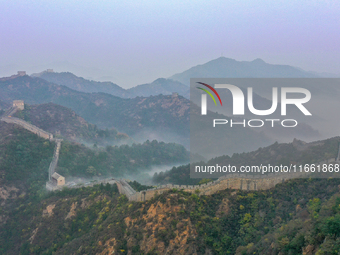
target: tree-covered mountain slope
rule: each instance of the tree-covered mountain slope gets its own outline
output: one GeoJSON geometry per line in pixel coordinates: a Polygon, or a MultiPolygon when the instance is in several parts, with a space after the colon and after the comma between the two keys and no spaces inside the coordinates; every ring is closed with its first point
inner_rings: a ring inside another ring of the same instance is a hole
{"type": "MultiPolygon", "coordinates": [[[[138,173],[154,166],[184,163],[189,162],[189,153],[182,145],[160,142],[155,140],[139,144],[116,146],[107,146],[104,148],[89,148],[83,145],[66,141],[62,142],[58,161],[57,172],[67,177],[82,177],[89,178],[110,176],[113,177],[121,177],[138,173]]],[[[22,186],[26,188],[34,184],[36,181],[47,181],[47,170],[53,155],[55,143],[51,141],[40,138],[36,135],[16,125],[0,122],[0,168],[1,184],[16,185],[16,180],[22,186]]],[[[44,186],[40,182],[36,185],[44,186]]]]}
{"type": "MultiPolygon", "coordinates": [[[[135,175],[149,170],[154,166],[184,163],[189,162],[189,152],[181,145],[154,141],[141,144],[132,144],[132,146],[108,146],[105,148],[95,148],[91,149],[83,145],[72,143],[64,140],[61,145],[58,165],[56,171],[66,177],[66,183],[78,178],[83,182],[85,180],[100,179],[110,177],[122,177],[135,175]]],[[[45,184],[48,179],[48,169],[52,158],[55,145],[53,141],[43,139],[32,133],[16,125],[7,123],[0,121],[0,203],[2,210],[7,211],[13,207],[13,203],[19,198],[34,200],[41,198],[46,193],[45,184]]],[[[0,223],[5,218],[0,209],[0,223]]]]}
{"type": "Polygon", "coordinates": [[[67,142],[63,142],[60,152],[57,172],[67,177],[82,177],[87,178],[112,177],[123,177],[136,175],[145,171],[150,170],[152,166],[156,166],[186,163],[189,161],[189,152],[181,145],[155,141],[147,141],[141,144],[137,144],[116,146],[108,146],[104,149],[91,149],[83,145],[69,143],[67,142]]]}
{"type": "Polygon", "coordinates": [[[199,196],[199,194],[190,194],[177,190],[172,190],[143,203],[128,202],[125,196],[119,196],[116,186],[98,185],[91,188],[73,189],[50,194],[39,201],[27,202],[20,197],[21,206],[14,209],[0,228],[1,254],[8,254],[210,254],[337,254],[339,239],[340,196],[338,179],[303,179],[287,181],[267,191],[250,191],[225,190],[211,196],[199,196]]]}

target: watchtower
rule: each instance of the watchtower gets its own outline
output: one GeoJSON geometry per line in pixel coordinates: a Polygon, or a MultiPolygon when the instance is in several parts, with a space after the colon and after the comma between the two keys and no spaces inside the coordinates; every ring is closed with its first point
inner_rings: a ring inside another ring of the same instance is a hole
{"type": "Polygon", "coordinates": [[[19,110],[24,110],[24,101],[22,100],[14,100],[13,103],[13,107],[16,108],[21,109],[19,110]]]}
{"type": "Polygon", "coordinates": [[[25,76],[26,75],[26,71],[19,71],[16,73],[20,76],[25,76]]]}
{"type": "Polygon", "coordinates": [[[65,185],[65,177],[64,177],[59,174],[55,172],[54,172],[51,177],[52,184],[55,186],[61,186],[65,185]]]}

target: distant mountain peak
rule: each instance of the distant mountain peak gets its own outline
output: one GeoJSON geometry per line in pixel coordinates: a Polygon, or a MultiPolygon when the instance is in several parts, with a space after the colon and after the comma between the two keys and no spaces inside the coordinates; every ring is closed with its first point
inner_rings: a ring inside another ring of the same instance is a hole
{"type": "Polygon", "coordinates": [[[252,61],[250,62],[255,63],[261,63],[266,64],[266,62],[260,58],[257,58],[252,61]]]}
{"type": "Polygon", "coordinates": [[[157,78],[157,79],[152,82],[152,83],[159,82],[166,82],[167,79],[165,78],[157,78]]]}
{"type": "Polygon", "coordinates": [[[228,57],[221,56],[221,57],[214,59],[208,62],[208,63],[211,62],[237,62],[237,60],[230,58],[226,58],[228,57]]]}

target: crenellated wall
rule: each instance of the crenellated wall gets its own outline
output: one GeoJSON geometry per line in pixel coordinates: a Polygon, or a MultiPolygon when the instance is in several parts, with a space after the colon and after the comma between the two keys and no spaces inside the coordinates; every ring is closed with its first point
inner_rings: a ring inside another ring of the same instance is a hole
{"type": "Polygon", "coordinates": [[[281,183],[286,179],[282,178],[272,178],[254,179],[246,178],[234,177],[232,178],[221,178],[215,181],[200,185],[176,185],[170,184],[164,185],[151,189],[143,191],[137,192],[133,195],[129,197],[129,200],[142,202],[143,201],[149,200],[155,196],[163,193],[169,190],[174,189],[180,189],[186,192],[194,193],[198,190],[200,195],[210,195],[222,190],[229,189],[252,190],[264,190],[269,189],[275,186],[276,184],[281,183]]]}
{"type": "Polygon", "coordinates": [[[32,132],[45,139],[53,140],[53,135],[33,125],[32,125],[21,119],[13,117],[2,117],[1,120],[7,123],[11,123],[19,125],[24,128],[32,132]]]}
{"type": "Polygon", "coordinates": [[[55,171],[56,168],[58,163],[60,147],[61,147],[61,143],[62,139],[54,139],[56,142],[55,150],[54,151],[53,158],[50,164],[48,172],[49,174],[49,182],[51,179],[51,177],[55,171]]]}
{"type": "MultiPolygon", "coordinates": [[[[276,185],[285,181],[285,180],[302,177],[303,173],[286,173],[284,174],[269,174],[264,178],[260,176],[256,178],[253,176],[245,174],[231,174],[227,176],[222,177],[215,181],[200,185],[175,185],[171,184],[163,185],[150,189],[143,191],[138,192],[128,197],[130,201],[136,201],[141,202],[152,199],[155,196],[163,193],[169,190],[174,189],[180,189],[186,192],[193,193],[199,190],[199,195],[210,195],[222,190],[228,189],[247,190],[266,190],[272,188],[276,185]]],[[[330,159],[322,163],[334,162],[335,159],[330,159]]]]}

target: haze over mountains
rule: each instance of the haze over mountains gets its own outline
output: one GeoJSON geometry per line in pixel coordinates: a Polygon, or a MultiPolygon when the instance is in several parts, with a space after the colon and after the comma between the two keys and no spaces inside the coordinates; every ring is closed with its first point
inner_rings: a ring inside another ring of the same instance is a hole
{"type": "Polygon", "coordinates": [[[167,95],[176,92],[185,97],[189,98],[188,90],[183,85],[189,86],[190,78],[298,78],[333,77],[336,75],[328,74],[320,74],[313,72],[307,72],[301,69],[287,65],[277,65],[269,64],[261,59],[256,59],[252,61],[239,61],[229,58],[221,57],[203,64],[195,66],[181,73],[175,74],[167,79],[163,78],[157,79],[150,83],[138,85],[129,89],[125,89],[118,85],[112,82],[101,82],[84,79],[68,72],[63,72],[59,73],[46,71],[39,73],[31,74],[35,77],[39,77],[55,84],[67,86],[72,89],[84,92],[103,92],[125,98],[129,98],[139,96],[146,96],[162,94],[167,95]]]}
{"type": "MultiPolygon", "coordinates": [[[[258,59],[249,62],[230,59],[222,57],[204,64],[196,66],[179,74],[174,75],[170,79],[160,78],[151,83],[139,85],[130,89],[125,89],[111,82],[100,82],[88,80],[70,73],[56,73],[50,70],[28,76],[21,76],[14,79],[0,79],[1,94],[0,99],[5,105],[10,105],[12,100],[21,99],[30,104],[43,104],[52,102],[71,109],[88,122],[96,125],[102,129],[114,129],[127,134],[137,141],[156,140],[179,143],[188,148],[189,144],[189,99],[188,77],[316,77],[316,75],[291,66],[266,64],[263,60],[258,59]]],[[[265,146],[276,140],[291,141],[294,137],[310,140],[319,133],[309,126],[302,126],[301,128],[284,134],[283,137],[279,137],[269,129],[263,133],[247,129],[243,131],[228,130],[228,135],[233,143],[233,147],[227,146],[227,153],[239,152],[253,150],[260,146],[265,146]]],[[[259,102],[266,107],[271,102],[255,93],[255,105],[259,102]]],[[[222,115],[216,115],[220,118],[226,118],[222,115]]],[[[262,96],[263,88],[259,89],[262,96]]],[[[203,127],[208,123],[202,123],[203,127]]],[[[198,98],[196,94],[193,98],[198,98]]]]}
{"type": "Polygon", "coordinates": [[[104,93],[86,93],[77,91],[70,89],[65,86],[56,85],[39,78],[34,78],[27,76],[24,76],[0,82],[0,88],[2,92],[0,96],[0,100],[10,104],[12,100],[20,98],[29,104],[39,104],[52,102],[69,108],[73,110],[87,121],[103,129],[109,129],[114,128],[129,135],[143,133],[143,140],[148,138],[166,141],[185,141],[188,146],[188,136],[189,128],[188,124],[189,110],[189,100],[179,96],[159,96],[143,98],[139,97],[131,99],[124,99],[104,93]]]}
{"type": "MultiPolygon", "coordinates": [[[[146,97],[138,97],[130,99],[124,99],[104,93],[86,93],[73,90],[63,86],[53,84],[39,78],[35,78],[27,76],[23,76],[0,82],[0,88],[2,92],[0,96],[1,100],[9,104],[14,100],[19,98],[32,105],[37,104],[46,104],[39,107],[34,106],[27,114],[35,110],[36,114],[44,109],[42,117],[47,121],[59,122],[61,115],[56,119],[49,116],[56,113],[60,115],[66,111],[53,105],[47,104],[51,102],[71,109],[88,122],[96,125],[102,129],[115,129],[121,132],[126,133],[138,142],[142,142],[146,140],[154,140],[179,143],[189,148],[190,120],[190,101],[183,97],[176,95],[162,95],[146,97]],[[37,112],[35,109],[41,109],[37,112]]],[[[273,141],[265,135],[248,128],[244,129],[229,129],[222,133],[228,137],[228,145],[222,140],[217,143],[215,149],[208,155],[212,157],[220,155],[221,151],[228,154],[252,150],[269,144],[273,141]]],[[[77,131],[78,124],[74,127],[74,122],[72,118],[62,118],[77,131]]],[[[200,111],[196,105],[191,105],[195,109],[193,117],[198,118],[200,111]]],[[[36,124],[42,127],[43,123],[35,118],[27,116],[36,124]]],[[[210,123],[202,119],[200,126],[202,127],[210,125],[210,123]]],[[[200,139],[205,139],[205,130],[200,131],[200,139]]],[[[213,114],[218,118],[225,118],[225,116],[220,114],[213,114]]],[[[49,125],[44,125],[45,128],[50,129],[49,125]]],[[[58,127],[58,131],[66,128],[58,127]]],[[[77,139],[83,139],[84,135],[82,135],[77,139]]],[[[205,144],[209,145],[209,139],[205,144]]],[[[200,151],[205,149],[203,146],[200,151]]]]}

